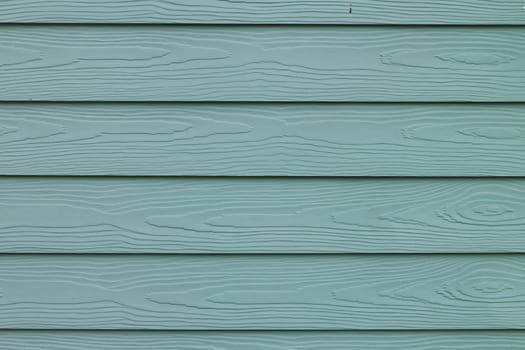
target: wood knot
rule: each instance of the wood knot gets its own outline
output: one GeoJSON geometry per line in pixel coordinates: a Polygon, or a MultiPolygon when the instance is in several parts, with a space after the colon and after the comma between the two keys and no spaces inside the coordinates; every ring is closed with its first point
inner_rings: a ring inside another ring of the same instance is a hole
{"type": "Polygon", "coordinates": [[[511,213],[515,210],[507,206],[500,204],[483,204],[472,208],[472,211],[480,215],[485,216],[497,216],[502,215],[506,213],[511,213]]]}

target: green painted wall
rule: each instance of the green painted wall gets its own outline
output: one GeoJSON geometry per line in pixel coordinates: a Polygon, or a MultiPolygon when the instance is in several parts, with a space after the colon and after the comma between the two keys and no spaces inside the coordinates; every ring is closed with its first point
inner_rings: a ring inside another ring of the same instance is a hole
{"type": "Polygon", "coordinates": [[[0,7],[0,350],[24,349],[279,350],[380,350],[525,349],[525,338],[525,18],[522,0],[391,1],[381,0],[332,1],[114,0],[3,0],[0,7]]]}

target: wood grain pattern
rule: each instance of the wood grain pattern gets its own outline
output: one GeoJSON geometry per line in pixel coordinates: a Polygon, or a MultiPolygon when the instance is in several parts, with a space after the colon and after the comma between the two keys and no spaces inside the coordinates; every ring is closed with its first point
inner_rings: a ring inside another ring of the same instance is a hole
{"type": "Polygon", "coordinates": [[[221,331],[161,332],[107,331],[101,332],[89,331],[0,331],[0,350],[27,349],[52,350],[199,350],[207,349],[220,350],[245,350],[249,349],[266,350],[405,350],[493,350],[497,349],[514,350],[523,350],[525,346],[525,333],[521,331],[456,331],[452,332],[424,331],[410,333],[406,332],[358,331],[339,332],[321,331],[298,332],[288,331],[273,331],[257,332],[249,331],[237,332],[221,331]]]}
{"type": "Polygon", "coordinates": [[[522,0],[495,1],[491,0],[441,0],[437,1],[425,0],[352,0],[309,1],[299,0],[252,0],[240,1],[206,0],[115,0],[110,1],[104,0],[3,0],[0,4],[0,22],[95,23],[286,23],[339,24],[525,24],[522,0]]]}
{"type": "Polygon", "coordinates": [[[197,329],[252,330],[397,329],[525,329],[525,256],[521,255],[471,255],[294,255],[151,256],[145,255],[118,256],[60,255],[0,255],[0,328],[42,329],[197,329]]]}
{"type": "Polygon", "coordinates": [[[0,105],[1,175],[226,175],[323,176],[477,176],[481,175],[520,176],[525,174],[525,104],[213,104],[74,103],[5,103],[0,105]]]}
{"type": "Polygon", "coordinates": [[[452,252],[525,252],[525,180],[441,179],[416,180],[402,179],[325,179],[231,178],[209,179],[95,178],[3,178],[0,182],[0,252],[11,252],[172,253],[295,253],[452,252]]]}
{"type": "Polygon", "coordinates": [[[153,101],[376,101],[448,101],[496,101],[525,102],[525,27],[487,27],[482,30],[476,27],[391,27],[297,26],[293,27],[271,26],[86,26],[13,25],[0,27],[0,100],[26,100],[153,101]]]}

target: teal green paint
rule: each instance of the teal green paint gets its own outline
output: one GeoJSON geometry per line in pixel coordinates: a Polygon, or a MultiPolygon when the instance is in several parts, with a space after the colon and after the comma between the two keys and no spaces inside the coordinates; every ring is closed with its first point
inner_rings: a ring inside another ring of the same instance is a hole
{"type": "Polygon", "coordinates": [[[525,329],[525,302],[521,296],[525,293],[525,255],[438,255],[261,255],[50,255],[0,255],[0,276],[2,295],[0,302],[0,328],[17,329],[98,329],[257,330],[382,330],[525,329]]]}
{"type": "Polygon", "coordinates": [[[5,0],[0,3],[0,173],[0,209],[0,350],[27,349],[57,350],[136,349],[384,350],[525,349],[525,178],[525,50],[525,19],[522,0],[498,2],[487,0],[387,0],[325,1],[121,0],[110,3],[100,0],[5,0]]]}
{"type": "Polygon", "coordinates": [[[7,178],[0,180],[0,236],[0,253],[205,253],[428,253],[525,252],[525,180],[493,179],[392,179],[206,178],[187,179],[175,178],[7,178]]]}
{"type": "Polygon", "coordinates": [[[495,102],[525,102],[525,27],[457,27],[435,26],[415,27],[401,26],[390,27],[378,26],[122,26],[40,25],[32,26],[14,25],[0,27],[0,47],[4,53],[0,58],[0,100],[17,101],[42,100],[47,101],[193,101],[398,102],[441,102],[460,101],[495,102]]]}
{"type": "Polygon", "coordinates": [[[180,0],[176,1],[142,0],[128,0],[113,2],[102,0],[56,0],[51,2],[44,0],[3,0],[0,4],[0,22],[13,23],[17,22],[80,23],[184,23],[199,24],[220,23],[237,24],[241,23],[288,24],[308,23],[313,24],[484,24],[525,24],[522,0],[493,1],[489,0],[404,0],[400,1],[384,0],[344,0],[318,1],[288,0],[284,2],[277,0],[226,1],[222,0],[180,0]]]}
{"type": "Polygon", "coordinates": [[[108,331],[96,332],[88,331],[0,331],[0,350],[25,349],[54,350],[129,350],[200,350],[204,349],[231,350],[246,350],[247,346],[252,349],[271,350],[393,350],[455,350],[459,349],[474,350],[492,350],[496,349],[521,350],[525,347],[525,332],[517,331],[496,332],[492,331],[416,332],[386,332],[376,331],[324,332],[314,331],[304,332],[276,331],[254,332],[246,331],[240,332],[194,331],[188,332],[108,331]]]}
{"type": "Polygon", "coordinates": [[[525,173],[525,104],[314,104],[310,103],[292,104],[241,103],[229,104],[196,103],[148,104],[123,103],[2,103],[0,107],[0,118],[2,149],[0,153],[1,175],[121,175],[135,176],[178,175],[320,176],[519,176],[525,173]]]}

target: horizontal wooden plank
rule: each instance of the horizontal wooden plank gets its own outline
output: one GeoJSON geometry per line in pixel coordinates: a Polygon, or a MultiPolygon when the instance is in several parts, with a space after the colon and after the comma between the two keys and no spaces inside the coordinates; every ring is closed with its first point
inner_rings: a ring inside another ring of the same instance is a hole
{"type": "Polygon", "coordinates": [[[101,253],[314,253],[479,252],[525,252],[525,180],[441,179],[416,180],[400,179],[266,179],[260,178],[182,179],[110,178],[2,178],[0,182],[0,253],[80,252],[101,253]]]}
{"type": "Polygon", "coordinates": [[[26,101],[30,100],[163,101],[366,101],[500,101],[525,102],[525,27],[495,27],[482,29],[475,27],[427,27],[263,26],[86,26],[13,25],[0,27],[0,100],[26,101]]]}
{"type": "Polygon", "coordinates": [[[210,256],[130,255],[0,255],[0,328],[47,329],[224,329],[232,330],[289,329],[349,330],[369,329],[525,329],[525,256],[521,255],[418,255],[214,255],[210,256]]]}
{"type": "Polygon", "coordinates": [[[209,175],[338,176],[510,176],[525,176],[525,104],[242,104],[196,104],[52,103],[0,103],[1,175],[209,175]]]}
{"type": "Polygon", "coordinates": [[[83,23],[253,23],[281,23],[298,24],[302,23],[323,24],[525,24],[522,0],[508,0],[497,2],[490,0],[402,0],[393,2],[389,0],[333,0],[329,1],[271,0],[226,1],[222,0],[180,0],[176,1],[158,0],[122,0],[118,1],[96,0],[3,0],[0,4],[0,22],[83,23]]]}
{"type": "Polygon", "coordinates": [[[365,349],[372,350],[492,350],[496,349],[521,350],[525,349],[525,333],[521,331],[456,331],[452,332],[438,331],[403,332],[359,331],[336,332],[324,331],[267,331],[261,332],[245,331],[241,332],[221,331],[176,331],[170,332],[128,331],[0,331],[0,350],[27,349],[52,350],[130,350],[200,350],[204,349],[225,350],[244,350],[248,349],[275,350],[361,350],[365,349]]]}

